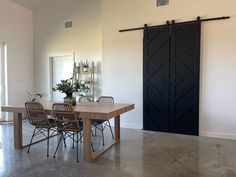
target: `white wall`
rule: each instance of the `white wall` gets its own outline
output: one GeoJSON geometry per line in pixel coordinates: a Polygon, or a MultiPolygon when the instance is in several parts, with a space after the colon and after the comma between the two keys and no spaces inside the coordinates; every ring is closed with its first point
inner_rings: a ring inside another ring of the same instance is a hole
{"type": "MultiPolygon", "coordinates": [[[[75,50],[76,54],[76,61],[87,60],[94,60],[97,65],[98,73],[100,73],[101,57],[101,17],[100,12],[101,8],[101,4],[100,0],[91,0],[87,1],[83,0],[51,0],[49,1],[43,1],[34,11],[34,34],[35,48],[34,52],[35,60],[35,85],[36,91],[42,93],[44,97],[49,99],[50,97],[49,93],[51,89],[49,77],[49,58],[63,54],[72,54],[75,50]],[[73,21],[73,28],[65,29],[64,24],[67,21],[73,21]]],[[[101,86],[100,75],[96,76],[97,85],[101,86]]],[[[99,95],[100,88],[96,88],[99,95]]]]}
{"type": "Polygon", "coordinates": [[[33,31],[32,12],[29,10],[7,0],[0,0],[0,41],[7,43],[8,49],[8,54],[7,52],[8,57],[7,64],[8,64],[7,68],[8,72],[8,103],[12,105],[23,104],[21,103],[29,99],[26,94],[26,90],[32,93],[34,91],[33,78],[34,80],[33,63],[33,31]]]}
{"type": "Polygon", "coordinates": [[[93,59],[100,62],[102,57],[102,83],[98,83],[102,88],[102,95],[114,95],[116,102],[126,102],[135,103],[135,110],[123,115],[121,123],[123,127],[142,128],[143,123],[142,78],[142,47],[142,40],[143,36],[142,31],[138,31],[123,33],[118,32],[119,29],[142,26],[146,23],[150,25],[163,24],[168,20],[184,21],[188,20],[192,20],[199,16],[204,18],[227,15],[233,16],[230,20],[207,22],[202,24],[202,40],[200,102],[200,134],[210,136],[232,138],[236,138],[236,122],[235,118],[236,112],[235,106],[236,100],[236,81],[235,76],[236,58],[236,20],[234,17],[236,13],[234,9],[236,4],[235,0],[229,0],[226,2],[211,0],[171,0],[170,5],[156,8],[154,0],[91,0],[87,1],[79,0],[52,0],[41,3],[41,7],[37,7],[34,13],[35,66],[35,86],[37,91],[43,93],[47,98],[50,89],[49,84],[49,57],[63,53],[67,54],[76,51],[77,56],[81,59],[93,59]],[[70,29],[64,29],[64,22],[68,20],[73,21],[74,28],[70,29]]]}
{"type": "Polygon", "coordinates": [[[225,2],[218,0],[171,0],[170,5],[156,8],[154,0],[102,0],[102,38],[103,94],[109,95],[113,95],[118,102],[126,102],[135,103],[136,109],[122,116],[122,125],[127,127],[142,128],[143,116],[142,106],[143,108],[142,71],[143,50],[142,41],[143,35],[142,31],[137,31],[122,33],[117,32],[119,29],[142,26],[146,23],[150,25],[164,24],[168,20],[176,19],[176,22],[181,21],[192,20],[199,16],[203,18],[227,15],[233,16],[230,20],[216,21],[203,23],[202,28],[202,51],[201,58],[200,113],[200,134],[210,136],[232,138],[236,138],[236,56],[236,13],[235,9],[236,5],[236,0],[229,0],[225,2]]]}

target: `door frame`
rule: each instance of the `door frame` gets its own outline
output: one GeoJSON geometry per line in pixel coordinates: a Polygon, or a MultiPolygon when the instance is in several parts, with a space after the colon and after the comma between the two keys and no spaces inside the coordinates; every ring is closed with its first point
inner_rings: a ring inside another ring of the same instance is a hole
{"type": "MultiPolygon", "coordinates": [[[[53,84],[53,59],[56,57],[66,57],[70,56],[72,57],[74,56],[74,52],[67,52],[69,53],[65,53],[50,55],[48,56],[49,60],[48,59],[49,63],[49,82],[48,87],[49,85],[48,92],[48,100],[53,101],[53,90],[52,92],[53,84]]],[[[75,58],[73,58],[73,59],[75,63],[75,58]]]]}

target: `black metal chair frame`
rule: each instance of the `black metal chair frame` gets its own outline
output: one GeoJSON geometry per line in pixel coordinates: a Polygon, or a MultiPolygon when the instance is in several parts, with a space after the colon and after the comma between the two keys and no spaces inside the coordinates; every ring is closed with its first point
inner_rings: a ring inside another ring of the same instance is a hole
{"type": "MultiPolygon", "coordinates": [[[[70,137],[73,141],[73,146],[72,146],[74,149],[74,143],[77,141],[74,141],[74,135],[77,133],[72,132],[72,138],[71,135],[67,137],[70,137]]],[[[80,137],[79,142],[82,143],[83,133],[83,129],[80,133],[80,137]]],[[[93,145],[91,141],[91,147],[93,152],[95,152],[94,146],[93,145]]],[[[93,133],[91,128],[91,133],[93,137],[93,133]]],[[[65,138],[67,138],[66,135],[65,138]]]]}
{"type": "MultiPolygon", "coordinates": [[[[105,145],[104,138],[104,131],[107,125],[110,129],[110,130],[113,140],[114,138],[114,136],[111,126],[109,119],[107,120],[93,120],[93,122],[92,123],[95,128],[95,136],[97,136],[97,129],[101,131],[102,135],[103,146],[105,145]]],[[[114,103],[114,98],[110,96],[100,96],[98,100],[96,102],[100,103],[101,104],[106,104],[108,103],[104,103],[100,100],[104,99],[109,100],[108,102],[110,103],[114,103]]]]}
{"type": "MultiPolygon", "coordinates": [[[[76,132],[72,131],[74,132],[61,132],[60,134],[60,138],[55,151],[53,157],[54,159],[56,156],[56,154],[57,152],[62,139],[64,139],[64,141],[68,138],[72,139],[74,144],[75,141],[76,145],[77,149],[76,148],[77,152],[77,163],[78,161],[78,144],[80,141],[82,137],[81,134],[81,130],[79,133],[78,131],[76,132]],[[75,133],[76,135],[76,140],[74,137],[75,133]],[[78,134],[80,134],[80,138],[78,138],[78,134]]],[[[66,149],[66,146],[65,147],[66,149]]]]}
{"type": "MultiPolygon", "coordinates": [[[[97,136],[97,129],[101,131],[102,135],[102,138],[103,146],[105,145],[104,138],[104,131],[107,126],[111,129],[110,130],[113,140],[114,139],[114,135],[112,130],[111,125],[109,120],[92,120],[92,129],[94,126],[95,132],[95,136],[97,136]]],[[[96,102],[103,104],[107,104],[102,102],[100,101],[103,99],[108,100],[108,102],[106,103],[114,103],[114,98],[110,96],[101,96],[96,102]]],[[[82,103],[89,102],[93,102],[94,98],[91,96],[82,96],[79,98],[79,102],[84,102],[82,103]]],[[[93,132],[91,128],[91,130],[93,136],[93,132]]]]}
{"type": "Polygon", "coordinates": [[[79,102],[83,103],[90,102],[94,102],[94,97],[92,96],[81,96],[78,101],[79,102]]]}
{"type": "Polygon", "coordinates": [[[35,127],[35,128],[31,137],[30,144],[29,143],[27,153],[29,153],[31,145],[33,144],[33,141],[34,137],[35,137],[39,135],[43,135],[47,140],[47,157],[49,157],[49,139],[55,134],[56,130],[54,127],[46,128],[35,127]],[[53,132],[50,134],[51,129],[53,132]],[[47,132],[47,134],[44,133],[47,132]]]}
{"type": "MultiPolygon", "coordinates": [[[[58,130],[60,133],[60,138],[53,156],[53,158],[55,158],[60,144],[63,138],[64,140],[65,147],[66,149],[66,144],[65,142],[67,138],[68,138],[72,139],[73,143],[73,149],[74,147],[74,143],[76,143],[77,159],[77,163],[78,161],[78,143],[83,141],[82,140],[83,134],[83,130],[82,121],[78,119],[77,118],[73,110],[72,106],[67,104],[61,103],[54,103],[53,106],[53,113],[55,117],[55,118],[57,125],[59,121],[59,125],[57,126],[58,130]],[[74,120],[66,121],[58,120],[58,114],[60,114],[60,111],[56,110],[54,107],[59,105],[60,106],[66,106],[70,109],[61,112],[65,113],[67,112],[71,115],[69,116],[74,115],[72,116],[74,120]],[[62,127],[65,127],[72,123],[77,125],[69,130],[67,130],[66,131],[67,127],[64,131],[62,127]],[[76,134],[76,139],[75,137],[76,134]]],[[[94,148],[92,142],[91,145],[92,149],[94,152],[94,148]]]]}
{"type": "Polygon", "coordinates": [[[46,114],[42,105],[38,102],[26,102],[25,104],[27,115],[28,118],[31,125],[35,126],[33,133],[31,137],[30,143],[28,146],[27,154],[28,153],[29,153],[32,143],[33,145],[33,140],[35,136],[42,135],[47,139],[47,157],[49,157],[49,139],[53,136],[56,131],[55,124],[53,123],[53,119],[49,119],[46,114]],[[39,117],[31,115],[31,112],[35,112],[33,111],[40,113],[39,117]],[[40,123],[45,122],[45,120],[48,124],[46,125],[40,125],[40,123]],[[37,118],[41,119],[41,121],[35,121],[37,118]],[[53,131],[50,136],[50,131],[52,130],[53,131]],[[36,109],[32,107],[37,107],[37,109],[36,109]],[[44,133],[47,132],[47,134],[44,133]],[[35,120],[33,120],[34,118],[35,120]]]}

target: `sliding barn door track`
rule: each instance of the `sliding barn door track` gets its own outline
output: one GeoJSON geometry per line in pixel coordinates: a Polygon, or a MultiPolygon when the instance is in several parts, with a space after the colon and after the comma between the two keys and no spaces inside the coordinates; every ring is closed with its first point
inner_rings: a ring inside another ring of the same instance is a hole
{"type": "MultiPolygon", "coordinates": [[[[149,25],[145,24],[144,27],[140,27],[125,29],[119,30],[119,32],[127,32],[131,31],[142,30],[146,28],[155,28],[159,27],[164,26],[167,24],[169,24],[169,21],[167,21],[166,24],[151,26],[147,26],[149,25]]],[[[196,20],[200,20],[200,22],[205,22],[210,21],[221,20],[230,19],[230,16],[215,17],[213,18],[200,19],[199,15],[197,18],[198,19],[196,20]]],[[[185,23],[191,23],[195,21],[197,21],[195,20],[192,21],[178,22],[178,24],[185,23]]],[[[173,19],[172,22],[175,22],[173,19]]]]}

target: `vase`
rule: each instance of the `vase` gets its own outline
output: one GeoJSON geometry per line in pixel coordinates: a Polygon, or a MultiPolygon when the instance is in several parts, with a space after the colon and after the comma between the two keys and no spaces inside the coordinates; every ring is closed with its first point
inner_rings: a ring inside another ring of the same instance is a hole
{"type": "Polygon", "coordinates": [[[64,103],[71,104],[69,105],[75,106],[76,104],[76,98],[71,96],[67,96],[65,97],[64,98],[64,103]]]}

